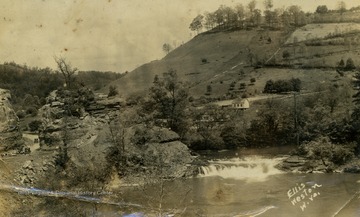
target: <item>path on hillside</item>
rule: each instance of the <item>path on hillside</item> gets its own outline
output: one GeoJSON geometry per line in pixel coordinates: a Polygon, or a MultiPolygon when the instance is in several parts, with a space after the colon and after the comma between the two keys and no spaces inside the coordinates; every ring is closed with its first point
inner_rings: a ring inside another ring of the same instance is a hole
{"type": "MultiPolygon", "coordinates": [[[[259,95],[252,97],[246,98],[249,102],[253,102],[262,100],[273,99],[284,99],[294,97],[294,93],[290,94],[273,94],[259,95]]],[[[225,100],[213,102],[213,104],[220,105],[218,106],[224,105],[228,105],[232,103],[235,99],[231,99],[229,100],[225,100]]],[[[307,92],[303,93],[296,93],[295,92],[296,96],[305,96],[314,94],[321,93],[328,91],[329,90],[324,90],[326,91],[307,92]]]]}

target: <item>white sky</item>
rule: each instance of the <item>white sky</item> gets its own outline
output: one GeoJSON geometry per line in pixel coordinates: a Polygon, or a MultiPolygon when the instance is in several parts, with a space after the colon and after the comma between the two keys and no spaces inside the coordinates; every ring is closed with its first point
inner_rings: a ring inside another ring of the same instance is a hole
{"type": "MultiPolygon", "coordinates": [[[[0,63],[7,61],[14,61],[19,64],[26,64],[30,66],[49,67],[55,69],[54,55],[64,57],[81,70],[96,70],[121,72],[130,71],[136,67],[155,59],[161,59],[164,55],[161,45],[166,42],[171,44],[185,42],[191,38],[188,26],[196,15],[205,11],[215,11],[221,4],[232,6],[238,3],[246,4],[251,0],[105,0],[1,0],[0,7],[0,63]]],[[[314,11],[318,5],[327,5],[329,9],[335,9],[338,1],[334,0],[274,0],[274,8],[292,5],[300,5],[304,11],[314,11]]],[[[360,5],[360,0],[345,0],[347,8],[360,5]]],[[[257,7],[263,8],[263,0],[257,0],[257,7]]]]}

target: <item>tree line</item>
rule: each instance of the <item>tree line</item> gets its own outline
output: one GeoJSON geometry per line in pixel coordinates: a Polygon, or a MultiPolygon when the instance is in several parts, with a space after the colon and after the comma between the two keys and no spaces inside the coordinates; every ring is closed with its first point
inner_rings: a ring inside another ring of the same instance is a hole
{"type": "Polygon", "coordinates": [[[240,3],[232,7],[224,5],[220,5],[216,11],[203,13],[196,16],[189,25],[190,30],[199,33],[205,28],[206,30],[219,29],[217,30],[232,29],[244,29],[262,26],[274,29],[284,29],[292,27],[297,27],[318,21],[320,16],[332,12],[342,14],[347,11],[354,11],[358,10],[358,7],[354,7],[349,10],[346,9],[346,5],[344,1],[339,1],[336,10],[329,10],[326,5],[319,5],[316,9],[314,13],[305,13],[300,6],[294,5],[284,8],[274,8],[273,1],[271,0],[264,0],[263,4],[265,9],[264,12],[257,8],[257,0],[252,0],[245,6],[240,3]]]}
{"type": "Polygon", "coordinates": [[[51,92],[60,88],[64,88],[64,84],[70,88],[76,88],[81,86],[85,86],[94,90],[99,90],[104,87],[113,80],[120,78],[123,74],[112,72],[86,71],[79,71],[75,68],[72,68],[68,61],[61,58],[57,60],[59,68],[56,70],[49,68],[29,67],[25,65],[20,65],[13,62],[6,62],[0,66],[0,88],[6,89],[10,90],[12,98],[12,103],[20,118],[28,115],[35,116],[39,108],[46,103],[45,99],[51,92]]]}

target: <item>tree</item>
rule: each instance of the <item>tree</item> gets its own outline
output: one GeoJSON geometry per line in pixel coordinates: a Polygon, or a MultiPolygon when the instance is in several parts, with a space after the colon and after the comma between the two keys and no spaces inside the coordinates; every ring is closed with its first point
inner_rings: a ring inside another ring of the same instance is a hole
{"type": "Polygon", "coordinates": [[[31,132],[34,132],[38,130],[42,124],[42,121],[38,120],[33,120],[35,121],[31,121],[28,125],[29,128],[31,132]]]}
{"type": "Polygon", "coordinates": [[[179,80],[175,71],[171,69],[171,70],[163,75],[163,79],[154,84],[150,89],[150,98],[146,105],[145,110],[149,113],[154,113],[154,118],[160,120],[164,120],[166,121],[165,125],[182,136],[186,131],[186,109],[188,102],[188,92],[184,85],[179,80]]]}
{"type": "Polygon", "coordinates": [[[354,88],[358,90],[357,93],[355,93],[353,97],[354,99],[354,103],[357,105],[358,109],[358,113],[359,115],[357,117],[359,121],[360,119],[360,106],[359,108],[360,102],[360,72],[356,72],[356,74],[354,76],[354,83],[353,81],[354,88]]]}
{"type": "Polygon", "coordinates": [[[259,146],[276,145],[286,144],[293,139],[291,136],[294,132],[293,118],[292,118],[290,109],[286,108],[284,103],[277,100],[267,100],[263,108],[261,108],[257,114],[257,118],[252,121],[250,127],[247,131],[247,137],[249,141],[249,145],[255,146],[259,146]]]}
{"type": "Polygon", "coordinates": [[[264,3],[263,1],[266,10],[271,10],[271,9],[273,6],[273,1],[271,0],[264,0],[264,3]]]}
{"type": "Polygon", "coordinates": [[[111,85],[110,84],[109,89],[108,97],[114,96],[118,95],[118,91],[116,87],[111,85]]]}
{"type": "Polygon", "coordinates": [[[172,46],[168,43],[164,43],[162,47],[163,51],[167,54],[172,50],[172,46]]]}
{"type": "Polygon", "coordinates": [[[196,31],[197,33],[198,34],[201,30],[203,27],[203,22],[204,16],[200,14],[201,15],[196,16],[191,23],[189,27],[191,31],[196,31]]]}
{"type": "Polygon", "coordinates": [[[282,58],[285,59],[288,63],[290,66],[290,59],[291,55],[289,51],[288,50],[284,50],[282,54],[282,58]]]}
{"type": "Polygon", "coordinates": [[[337,4],[337,8],[341,15],[346,11],[346,3],[343,1],[339,1],[337,4]]]}
{"type": "Polygon", "coordinates": [[[214,28],[215,26],[216,21],[215,14],[216,13],[212,13],[206,12],[205,15],[205,20],[204,24],[205,28],[209,30],[210,29],[214,28]]]}
{"type": "Polygon", "coordinates": [[[355,69],[356,67],[353,60],[351,59],[353,58],[348,58],[346,62],[345,69],[346,70],[350,70],[348,71],[355,69]]]}
{"type": "Polygon", "coordinates": [[[235,12],[237,16],[237,24],[238,22],[237,26],[239,27],[243,27],[243,23],[245,18],[245,10],[243,5],[241,4],[237,4],[235,7],[235,12]]]}
{"type": "Polygon", "coordinates": [[[108,122],[109,130],[109,134],[108,136],[110,140],[111,144],[112,145],[108,148],[106,157],[108,162],[113,166],[115,166],[116,170],[122,174],[122,175],[126,173],[127,165],[126,147],[125,134],[126,133],[125,128],[125,123],[119,118],[113,118],[108,122]]]}
{"type": "Polygon", "coordinates": [[[269,27],[273,26],[272,25],[272,23],[274,19],[274,14],[271,10],[273,6],[273,1],[271,0],[264,0],[265,12],[264,10],[265,19],[268,24],[269,27]]]}
{"type": "Polygon", "coordinates": [[[220,136],[223,140],[226,148],[228,148],[232,149],[241,147],[246,145],[246,136],[233,124],[232,124],[224,127],[221,132],[220,136]]]}
{"type": "Polygon", "coordinates": [[[326,5],[319,5],[316,10],[316,13],[323,14],[327,13],[328,11],[328,9],[326,5]]]}
{"type": "Polygon", "coordinates": [[[257,1],[253,0],[249,2],[247,6],[249,13],[248,18],[248,22],[251,23],[252,26],[256,25],[255,24],[255,16],[256,2],[257,1]]]}
{"type": "Polygon", "coordinates": [[[208,85],[206,91],[206,95],[211,95],[212,91],[212,86],[210,85],[208,85]]]}
{"type": "Polygon", "coordinates": [[[343,59],[342,58],[338,64],[338,68],[343,69],[345,67],[345,63],[343,59]]]}
{"type": "Polygon", "coordinates": [[[72,67],[70,62],[66,62],[66,59],[62,57],[59,58],[55,57],[55,59],[58,69],[58,71],[62,74],[65,81],[66,88],[70,89],[74,88],[75,78],[76,72],[77,74],[78,69],[72,67]]]}
{"type": "Polygon", "coordinates": [[[296,5],[291,5],[287,10],[290,16],[290,23],[296,26],[301,26],[306,24],[306,17],[305,13],[301,10],[301,7],[296,5]]]}

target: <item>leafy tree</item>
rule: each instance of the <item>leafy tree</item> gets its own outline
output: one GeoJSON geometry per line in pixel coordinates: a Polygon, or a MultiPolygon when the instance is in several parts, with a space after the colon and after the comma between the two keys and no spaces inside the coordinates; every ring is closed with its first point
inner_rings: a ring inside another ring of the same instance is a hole
{"type": "Polygon", "coordinates": [[[301,90],[301,80],[297,78],[293,78],[289,80],[281,80],[281,79],[276,81],[268,80],[265,85],[263,93],[280,93],[293,91],[298,92],[301,90]]]}
{"type": "Polygon", "coordinates": [[[334,165],[342,165],[351,159],[354,155],[354,146],[350,144],[346,145],[336,145],[331,142],[329,138],[325,137],[320,137],[314,141],[304,144],[299,147],[299,152],[303,154],[309,158],[313,160],[318,160],[322,162],[324,166],[326,166],[328,170],[332,170],[334,165]]]}
{"type": "Polygon", "coordinates": [[[201,15],[196,16],[191,23],[189,27],[191,31],[196,31],[197,33],[197,35],[202,28],[203,28],[203,24],[204,16],[200,14],[201,15]]]}
{"type": "Polygon", "coordinates": [[[289,16],[291,24],[293,24],[295,26],[301,26],[306,24],[306,17],[305,13],[301,10],[301,7],[296,5],[292,5],[287,9],[290,16],[289,16]]]}
{"type": "Polygon", "coordinates": [[[37,131],[42,124],[42,121],[38,120],[33,120],[35,121],[32,121],[28,124],[30,131],[35,132],[33,131],[37,131]]]}
{"type": "Polygon", "coordinates": [[[123,121],[118,118],[114,118],[110,120],[108,124],[109,128],[109,134],[108,136],[110,140],[111,144],[112,145],[108,148],[106,157],[108,162],[117,169],[117,171],[121,173],[121,174],[125,174],[127,169],[126,165],[127,161],[126,145],[125,134],[126,134],[125,125],[124,121],[123,121]]]}
{"type": "Polygon", "coordinates": [[[252,18],[253,22],[253,25],[257,27],[258,26],[261,24],[261,16],[262,18],[261,11],[259,9],[255,9],[253,13],[253,20],[252,18]]]}
{"type": "Polygon", "coordinates": [[[328,9],[326,5],[319,5],[316,10],[316,13],[323,14],[327,13],[328,11],[328,9]]]}
{"type": "Polygon", "coordinates": [[[243,5],[241,4],[237,4],[235,7],[235,11],[237,18],[237,24],[238,22],[237,26],[239,27],[243,27],[245,16],[245,10],[243,5]]]}
{"type": "Polygon", "coordinates": [[[209,30],[210,29],[214,28],[216,23],[216,20],[215,13],[211,13],[207,12],[205,14],[205,20],[204,24],[205,28],[209,30]]]}
{"type": "Polygon", "coordinates": [[[345,63],[343,59],[342,58],[338,64],[338,68],[343,69],[345,67],[345,63]]]}
{"type": "Polygon", "coordinates": [[[172,46],[168,43],[164,43],[162,47],[163,51],[167,54],[172,50],[172,46]]]}
{"type": "Polygon", "coordinates": [[[145,103],[145,107],[144,110],[148,113],[153,113],[155,119],[162,120],[166,121],[165,125],[182,136],[186,131],[187,126],[186,125],[186,108],[188,104],[188,93],[182,82],[179,80],[175,71],[171,69],[171,70],[163,75],[163,79],[154,84],[150,89],[149,101],[145,103]]]}
{"type": "Polygon", "coordinates": [[[264,3],[265,9],[264,13],[266,22],[267,22],[269,27],[271,27],[273,22],[275,19],[274,15],[275,15],[271,10],[273,6],[273,1],[271,0],[266,0],[262,3],[264,3]]]}
{"type": "Polygon", "coordinates": [[[223,140],[226,148],[227,148],[231,149],[236,148],[247,145],[246,144],[246,139],[244,134],[233,124],[232,124],[224,127],[221,132],[220,136],[223,140]]]}
{"type": "Polygon", "coordinates": [[[109,85],[109,90],[108,97],[114,96],[118,95],[118,91],[116,87],[111,85],[110,87],[109,85]]]}
{"type": "Polygon", "coordinates": [[[269,145],[271,146],[276,145],[282,145],[287,144],[295,138],[290,135],[294,135],[294,130],[293,117],[290,109],[286,108],[284,103],[276,100],[266,100],[264,107],[260,109],[257,115],[257,118],[252,121],[250,127],[247,131],[248,144],[252,146],[261,147],[269,145]]]}
{"type": "Polygon", "coordinates": [[[356,68],[356,67],[353,60],[351,59],[353,58],[348,58],[346,62],[345,70],[352,70],[356,68]]]}
{"type": "Polygon", "coordinates": [[[345,12],[346,12],[346,3],[343,1],[339,1],[337,4],[337,8],[341,15],[345,12]]]}

